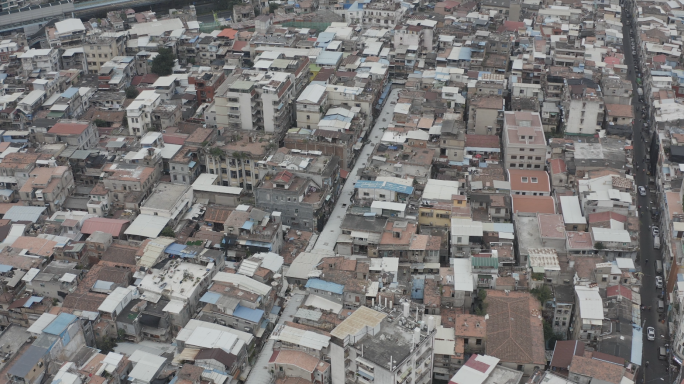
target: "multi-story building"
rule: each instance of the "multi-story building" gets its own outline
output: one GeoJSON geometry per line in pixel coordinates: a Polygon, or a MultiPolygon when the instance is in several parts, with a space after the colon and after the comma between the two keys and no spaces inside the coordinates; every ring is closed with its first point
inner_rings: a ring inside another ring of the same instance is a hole
{"type": "MultiPolygon", "coordinates": [[[[116,91],[125,90],[131,83],[132,78],[136,74],[135,57],[131,56],[117,56],[100,64],[100,68],[98,72],[98,89],[103,90],[112,90],[116,91]]],[[[93,66],[91,62],[89,62],[89,66],[93,66]]]]}
{"type": "Polygon", "coordinates": [[[161,96],[153,90],[143,90],[136,98],[126,109],[129,133],[132,136],[142,137],[152,126],[152,112],[161,103],[161,96]]]}
{"type": "Polygon", "coordinates": [[[46,28],[45,31],[50,48],[57,48],[66,49],[77,46],[81,46],[86,36],[86,29],[81,19],[71,18],[56,22],[53,28],[46,28]]]}
{"type": "Polygon", "coordinates": [[[253,253],[266,252],[270,252],[279,253],[283,247],[282,224],[279,212],[268,213],[256,208],[244,205],[240,205],[231,213],[224,223],[224,230],[226,234],[227,256],[230,259],[241,259],[246,256],[247,252],[253,253]]]}
{"type": "Polygon", "coordinates": [[[24,76],[28,76],[32,71],[39,70],[47,72],[53,72],[60,69],[59,50],[54,48],[46,49],[35,49],[33,48],[23,53],[20,57],[24,76]]]}
{"type": "Polygon", "coordinates": [[[301,128],[315,129],[322,118],[325,114],[327,107],[327,94],[325,86],[318,84],[311,84],[301,93],[296,102],[296,116],[297,126],[301,128]]]}
{"type": "Polygon", "coordinates": [[[243,187],[248,191],[252,191],[264,176],[268,170],[266,162],[268,156],[276,148],[272,144],[273,136],[258,136],[240,131],[228,131],[221,137],[217,138],[217,144],[205,154],[206,169],[209,173],[219,175],[218,184],[225,186],[243,187]]]}
{"type": "Polygon", "coordinates": [[[99,134],[95,125],[92,121],[61,120],[49,129],[45,135],[45,139],[49,142],[54,143],[65,143],[77,149],[92,149],[99,143],[99,134]]]}
{"type": "Polygon", "coordinates": [[[407,382],[418,384],[424,384],[432,382],[435,329],[434,318],[427,320],[427,330],[422,330],[410,313],[409,303],[404,303],[403,314],[403,322],[397,320],[390,322],[387,314],[361,306],[331,332],[332,339],[330,344],[331,376],[331,384],[344,384],[355,380],[364,384],[397,384],[407,382]]]}
{"type": "Polygon", "coordinates": [[[607,104],[614,104],[631,105],[632,101],[632,82],[617,76],[607,76],[602,78],[601,85],[604,101],[607,104]]]}
{"type": "Polygon", "coordinates": [[[593,136],[600,130],[603,124],[604,112],[604,103],[602,95],[598,90],[598,85],[589,79],[584,78],[580,79],[567,79],[563,95],[562,106],[565,133],[569,135],[580,135],[593,136]]]}
{"type": "Polygon", "coordinates": [[[368,27],[375,27],[394,28],[402,18],[407,8],[402,7],[399,3],[388,3],[379,1],[363,4],[362,20],[357,20],[358,23],[368,27]]]}
{"type": "Polygon", "coordinates": [[[59,210],[67,197],[69,197],[75,188],[73,175],[68,166],[57,166],[55,167],[43,167],[37,168],[30,172],[28,181],[22,186],[19,192],[19,196],[21,200],[33,206],[43,206],[48,207],[51,212],[55,212],[59,210]]]}
{"type": "Polygon", "coordinates": [[[575,301],[573,287],[566,285],[558,284],[553,287],[554,293],[554,314],[552,323],[554,334],[561,334],[565,338],[567,338],[569,329],[571,325],[571,320],[575,301]]]}
{"type": "Polygon", "coordinates": [[[244,80],[237,80],[230,85],[225,96],[216,96],[215,103],[217,125],[225,127],[229,129],[256,130],[259,125],[263,123],[263,118],[259,106],[259,98],[256,88],[256,82],[244,80]]]}
{"type": "Polygon", "coordinates": [[[200,173],[200,163],[199,159],[200,149],[199,147],[191,146],[186,145],[177,152],[168,162],[170,179],[173,184],[182,184],[191,185],[200,173]]]}
{"type": "Polygon", "coordinates": [[[113,199],[112,206],[117,207],[126,207],[126,209],[138,209],[140,204],[149,194],[157,180],[159,180],[161,172],[161,164],[157,167],[152,167],[121,163],[111,163],[106,165],[103,170],[106,175],[103,181],[105,187],[110,193],[113,199]]]}
{"type": "Polygon", "coordinates": [[[575,286],[575,302],[578,303],[577,310],[574,316],[572,339],[581,340],[592,340],[597,336],[601,334],[604,315],[603,312],[603,302],[598,287],[575,286]]]}
{"type": "Polygon", "coordinates": [[[296,176],[285,170],[273,175],[267,175],[256,189],[255,195],[257,207],[269,211],[280,210],[283,223],[294,228],[310,231],[314,230],[321,231],[333,207],[335,198],[325,200],[331,191],[330,186],[319,185],[310,179],[296,176]]]}
{"type": "Polygon", "coordinates": [[[503,142],[505,165],[506,168],[543,169],[546,162],[546,144],[545,137],[540,115],[537,113],[523,111],[521,112],[504,112],[503,142]]]}
{"type": "Polygon", "coordinates": [[[188,83],[195,85],[196,94],[198,103],[212,102],[214,100],[218,87],[224,82],[225,78],[223,71],[203,71],[201,72],[192,72],[188,77],[188,83]]]}
{"type": "Polygon", "coordinates": [[[467,134],[496,135],[500,134],[502,124],[504,109],[504,99],[499,96],[486,96],[484,97],[474,97],[470,99],[468,105],[468,117],[467,134]]]}

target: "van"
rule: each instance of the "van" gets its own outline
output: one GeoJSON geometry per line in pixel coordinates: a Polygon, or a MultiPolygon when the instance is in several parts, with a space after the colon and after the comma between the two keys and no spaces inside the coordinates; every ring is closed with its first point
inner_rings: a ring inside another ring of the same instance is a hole
{"type": "Polygon", "coordinates": [[[653,242],[653,248],[656,249],[660,249],[660,238],[659,236],[655,236],[653,242]]]}
{"type": "Polygon", "coordinates": [[[657,274],[661,274],[663,273],[663,269],[662,262],[663,261],[657,260],[655,262],[655,270],[657,274]]]}
{"type": "Polygon", "coordinates": [[[662,300],[658,300],[658,306],[657,311],[660,313],[664,312],[664,302],[662,300]]]}
{"type": "Polygon", "coordinates": [[[659,347],[659,350],[658,359],[662,360],[666,360],[667,356],[667,349],[664,347],[659,347]]]}

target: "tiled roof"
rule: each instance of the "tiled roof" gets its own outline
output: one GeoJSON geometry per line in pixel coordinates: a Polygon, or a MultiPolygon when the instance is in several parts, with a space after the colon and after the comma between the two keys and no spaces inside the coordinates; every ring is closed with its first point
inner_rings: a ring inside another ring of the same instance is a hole
{"type": "Polygon", "coordinates": [[[61,123],[61,122],[54,125],[47,133],[53,134],[66,135],[80,135],[89,127],[89,123],[61,123]]]}
{"type": "Polygon", "coordinates": [[[511,291],[507,292],[492,290],[488,290],[486,299],[487,305],[487,313],[489,317],[487,321],[487,335],[486,354],[499,358],[503,362],[512,363],[545,365],[546,361],[540,305],[537,299],[526,292],[511,291]]]}
{"type": "Polygon", "coordinates": [[[597,360],[582,356],[574,356],[570,368],[570,372],[596,379],[609,383],[619,384],[624,376],[625,368],[622,366],[607,362],[597,360]]]}

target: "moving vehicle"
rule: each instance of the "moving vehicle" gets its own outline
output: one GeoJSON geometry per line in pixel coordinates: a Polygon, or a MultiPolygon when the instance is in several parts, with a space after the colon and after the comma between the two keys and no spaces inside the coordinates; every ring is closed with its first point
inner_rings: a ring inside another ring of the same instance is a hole
{"type": "Polygon", "coordinates": [[[647,339],[650,341],[654,341],[655,339],[655,329],[652,327],[648,327],[647,330],[647,339]]]}
{"type": "Polygon", "coordinates": [[[644,186],[639,186],[638,189],[640,195],[642,196],[646,196],[646,190],[644,186]]]}
{"type": "Polygon", "coordinates": [[[656,288],[657,288],[661,289],[663,286],[663,278],[660,276],[656,276],[656,282],[655,280],[656,288]]]}

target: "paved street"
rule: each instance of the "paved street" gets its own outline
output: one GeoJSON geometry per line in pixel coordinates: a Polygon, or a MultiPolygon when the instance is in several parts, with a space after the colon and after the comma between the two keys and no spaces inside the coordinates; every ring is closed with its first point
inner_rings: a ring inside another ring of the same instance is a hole
{"type": "Polygon", "coordinates": [[[345,216],[347,208],[350,204],[350,199],[354,190],[354,184],[359,180],[358,171],[367,165],[371,154],[374,148],[380,141],[384,132],[382,128],[387,128],[388,124],[392,121],[394,106],[393,102],[397,101],[399,89],[393,89],[387,99],[381,113],[368,137],[370,143],[365,145],[354,167],[344,185],[341,194],[331,215],[323,230],[319,235],[314,249],[334,250],[337,238],[341,231],[340,226],[345,216]]]}
{"type": "MultiPolygon", "coordinates": [[[[638,383],[664,382],[671,383],[667,370],[668,363],[664,360],[658,360],[658,348],[668,343],[667,328],[666,324],[658,322],[657,302],[658,298],[655,286],[655,261],[661,259],[660,251],[653,249],[653,238],[651,234],[651,216],[649,210],[652,202],[658,207],[657,195],[648,192],[646,197],[638,195],[640,226],[640,263],[643,274],[642,281],[641,302],[653,308],[642,312],[642,318],[644,341],[642,366],[645,370],[645,380],[642,373],[637,378],[638,383]],[[656,331],[656,341],[648,341],[646,328],[650,326],[654,327],[656,331]],[[647,360],[650,363],[648,367],[644,367],[647,360]]],[[[626,24],[628,19],[623,15],[623,39],[625,54],[625,63],[631,70],[630,79],[633,85],[633,100],[635,120],[633,141],[635,165],[639,166],[641,170],[635,174],[635,180],[638,186],[644,186],[648,189],[648,176],[644,169],[644,161],[648,148],[645,139],[650,142],[651,136],[648,130],[643,131],[643,121],[641,117],[642,104],[638,100],[638,96],[634,62],[637,61],[632,55],[630,31],[635,26],[626,24]]]]}
{"type": "MultiPolygon", "coordinates": [[[[253,366],[244,384],[267,384],[271,383],[272,376],[268,368],[268,363],[273,353],[273,347],[275,343],[272,339],[267,340],[259,354],[256,362],[253,366]]],[[[278,325],[283,324],[287,321],[293,321],[294,316],[305,297],[303,294],[293,294],[292,297],[285,306],[281,315],[278,321],[278,325]]]]}

